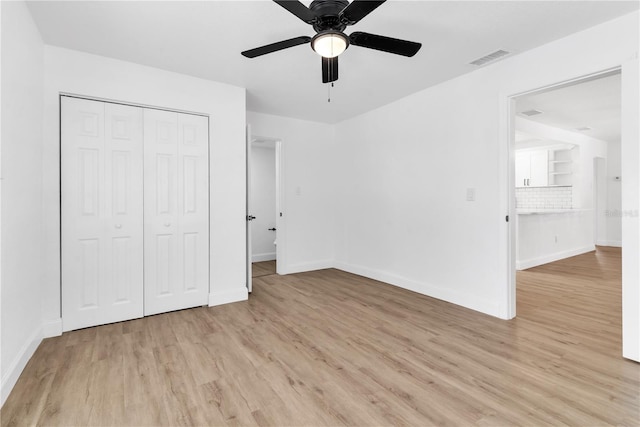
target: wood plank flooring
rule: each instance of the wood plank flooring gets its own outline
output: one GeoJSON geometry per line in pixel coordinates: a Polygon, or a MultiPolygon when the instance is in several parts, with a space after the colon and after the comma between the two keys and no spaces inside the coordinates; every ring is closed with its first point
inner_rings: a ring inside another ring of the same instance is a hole
{"type": "Polygon", "coordinates": [[[252,263],[252,278],[265,276],[267,275],[276,274],[276,261],[274,260],[272,261],[268,261],[258,262],[252,263]]]}
{"type": "Polygon", "coordinates": [[[254,291],[249,301],[211,308],[197,308],[67,333],[43,341],[2,409],[1,425],[250,425],[273,426],[330,425],[440,425],[582,425],[639,425],[640,364],[621,358],[620,250],[602,248],[595,252],[518,273],[518,318],[505,321],[341,271],[327,270],[286,276],[268,275],[254,279],[254,291]]]}

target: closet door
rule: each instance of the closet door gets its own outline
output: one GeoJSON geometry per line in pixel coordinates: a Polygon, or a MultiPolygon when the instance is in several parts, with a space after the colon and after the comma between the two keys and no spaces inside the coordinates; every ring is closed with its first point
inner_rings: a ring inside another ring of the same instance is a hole
{"type": "Polygon", "coordinates": [[[63,329],[65,331],[141,317],[143,313],[143,144],[142,109],[133,107],[66,97],[62,97],[61,114],[61,187],[62,297],[63,329]]]}
{"type": "Polygon", "coordinates": [[[208,119],[204,117],[149,109],[144,110],[145,167],[145,237],[145,315],[204,305],[208,304],[209,277],[208,188],[208,119]]]}

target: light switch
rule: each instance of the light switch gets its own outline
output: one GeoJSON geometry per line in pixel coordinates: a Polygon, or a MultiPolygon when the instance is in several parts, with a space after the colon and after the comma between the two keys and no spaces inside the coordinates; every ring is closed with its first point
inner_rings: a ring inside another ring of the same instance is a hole
{"type": "Polygon", "coordinates": [[[466,200],[469,201],[475,201],[476,193],[476,189],[474,188],[467,188],[466,193],[466,200]]]}

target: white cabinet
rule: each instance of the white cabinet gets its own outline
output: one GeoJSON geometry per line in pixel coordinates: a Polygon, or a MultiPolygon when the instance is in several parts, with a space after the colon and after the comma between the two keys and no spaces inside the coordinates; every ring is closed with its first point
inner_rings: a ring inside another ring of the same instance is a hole
{"type": "Polygon", "coordinates": [[[516,187],[542,187],[548,185],[548,154],[547,150],[535,150],[533,151],[524,151],[516,152],[515,173],[516,178],[515,183],[516,187]]]}

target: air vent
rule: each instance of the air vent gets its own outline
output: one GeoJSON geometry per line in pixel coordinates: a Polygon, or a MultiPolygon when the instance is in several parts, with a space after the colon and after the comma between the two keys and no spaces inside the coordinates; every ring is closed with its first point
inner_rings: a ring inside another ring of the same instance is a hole
{"type": "Polygon", "coordinates": [[[588,131],[592,130],[592,128],[587,126],[583,126],[585,127],[582,127],[574,128],[579,131],[588,131]]]}
{"type": "Polygon", "coordinates": [[[529,110],[521,112],[522,115],[529,116],[529,117],[537,115],[542,114],[542,111],[534,109],[530,109],[532,110],[529,110]]]}
{"type": "Polygon", "coordinates": [[[498,50],[494,52],[470,62],[470,64],[478,66],[481,66],[499,59],[510,54],[510,52],[503,50],[498,50]]]}

